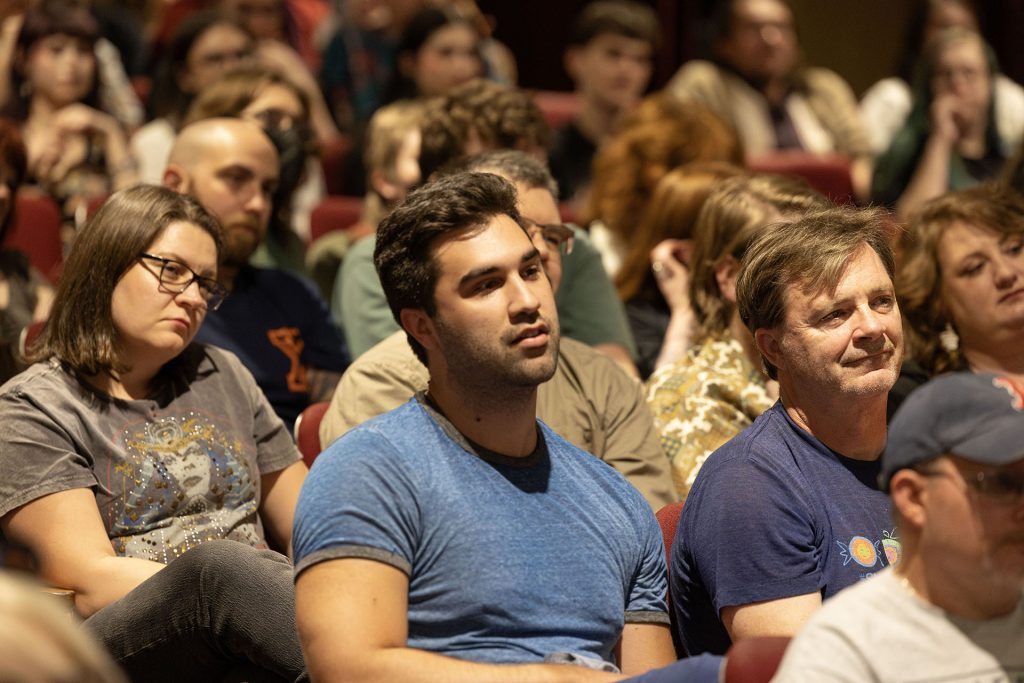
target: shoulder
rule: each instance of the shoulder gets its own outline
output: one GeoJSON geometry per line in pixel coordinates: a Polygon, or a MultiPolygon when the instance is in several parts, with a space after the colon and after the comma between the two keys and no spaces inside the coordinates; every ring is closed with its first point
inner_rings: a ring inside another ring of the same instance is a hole
{"type": "Polygon", "coordinates": [[[290,293],[299,293],[314,298],[320,298],[312,282],[307,279],[296,274],[280,268],[269,268],[253,266],[247,266],[244,272],[248,275],[247,280],[247,288],[259,291],[286,291],[290,293]]]}
{"type": "Polygon", "coordinates": [[[820,67],[808,67],[801,72],[803,79],[807,85],[808,89],[812,92],[820,91],[824,93],[828,93],[848,95],[853,98],[853,92],[851,87],[847,81],[836,72],[826,68],[820,67]]]}
{"type": "Polygon", "coordinates": [[[0,396],[4,401],[13,400],[34,396],[45,396],[54,392],[68,393],[82,390],[76,378],[55,359],[49,359],[32,365],[24,371],[14,376],[0,387],[0,396]]]}
{"type": "Polygon", "coordinates": [[[577,379],[586,398],[595,398],[592,392],[597,391],[604,395],[610,389],[632,393],[637,393],[639,384],[621,369],[615,361],[586,344],[571,338],[563,336],[560,341],[559,352],[559,365],[551,384],[561,384],[571,376],[577,379]]]}
{"type": "Polygon", "coordinates": [[[671,85],[676,86],[703,84],[712,84],[720,82],[725,79],[727,72],[715,63],[705,60],[690,60],[681,66],[672,79],[671,85]]]}

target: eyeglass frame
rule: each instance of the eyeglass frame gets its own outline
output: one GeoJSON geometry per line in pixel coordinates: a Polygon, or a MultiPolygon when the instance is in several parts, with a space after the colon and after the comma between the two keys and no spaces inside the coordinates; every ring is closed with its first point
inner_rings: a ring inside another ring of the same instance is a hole
{"type": "Polygon", "coordinates": [[[542,224],[523,215],[523,220],[527,225],[528,233],[530,225],[540,229],[542,238],[548,241],[549,235],[553,234],[558,242],[557,250],[561,255],[566,256],[572,253],[575,239],[575,230],[576,226],[570,223],[566,223],[542,224]]]}
{"type": "Polygon", "coordinates": [[[146,268],[157,277],[158,281],[162,287],[175,294],[180,294],[184,292],[195,282],[201,297],[206,305],[207,310],[216,311],[230,292],[214,279],[199,274],[187,265],[178,260],[142,252],[138,256],[138,260],[149,259],[160,263],[160,270],[156,272],[146,268]],[[164,273],[167,265],[172,263],[183,268],[192,275],[184,284],[167,282],[164,279],[164,273]],[[204,284],[210,293],[209,295],[204,295],[204,284]]]}

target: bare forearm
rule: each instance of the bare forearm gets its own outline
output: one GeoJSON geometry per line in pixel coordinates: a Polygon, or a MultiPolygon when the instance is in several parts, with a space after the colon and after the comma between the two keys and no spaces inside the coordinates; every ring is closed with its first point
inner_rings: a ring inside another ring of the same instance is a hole
{"type": "Polygon", "coordinates": [[[674,361],[684,356],[692,343],[695,325],[695,317],[691,308],[688,306],[680,311],[674,311],[670,319],[659,354],[655,363],[655,370],[674,361]]]}
{"type": "Polygon", "coordinates": [[[897,203],[897,213],[904,218],[912,211],[925,202],[944,193],[948,188],[950,157],[952,145],[941,137],[933,135],[927,141],[923,152],[909,183],[897,203]]]}
{"type": "Polygon", "coordinates": [[[142,559],[111,556],[90,561],[59,571],[51,571],[44,565],[42,569],[43,577],[57,586],[74,589],[75,593],[75,610],[83,619],[121,598],[143,582],[165,567],[163,564],[142,559]]]}

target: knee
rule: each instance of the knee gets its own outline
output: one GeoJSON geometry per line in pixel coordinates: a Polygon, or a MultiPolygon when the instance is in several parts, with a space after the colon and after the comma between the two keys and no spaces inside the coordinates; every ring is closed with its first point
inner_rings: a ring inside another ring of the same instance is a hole
{"type": "Polygon", "coordinates": [[[254,590],[274,592],[284,585],[291,589],[292,577],[292,565],[286,557],[273,551],[257,549],[244,543],[228,540],[215,540],[200,544],[177,559],[172,565],[185,564],[180,569],[186,574],[194,576],[205,588],[215,586],[219,594],[237,589],[249,594],[254,590]]]}

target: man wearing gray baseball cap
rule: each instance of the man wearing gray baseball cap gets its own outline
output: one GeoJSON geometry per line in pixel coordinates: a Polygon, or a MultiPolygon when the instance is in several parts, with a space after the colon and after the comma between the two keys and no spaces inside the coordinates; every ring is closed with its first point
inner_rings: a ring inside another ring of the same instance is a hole
{"type": "Polygon", "coordinates": [[[902,554],[895,566],[840,593],[815,614],[791,644],[774,681],[1024,681],[1024,380],[991,374],[951,373],[933,380],[910,395],[890,424],[888,443],[882,457],[881,486],[891,494],[894,518],[901,531],[902,554]]]}

